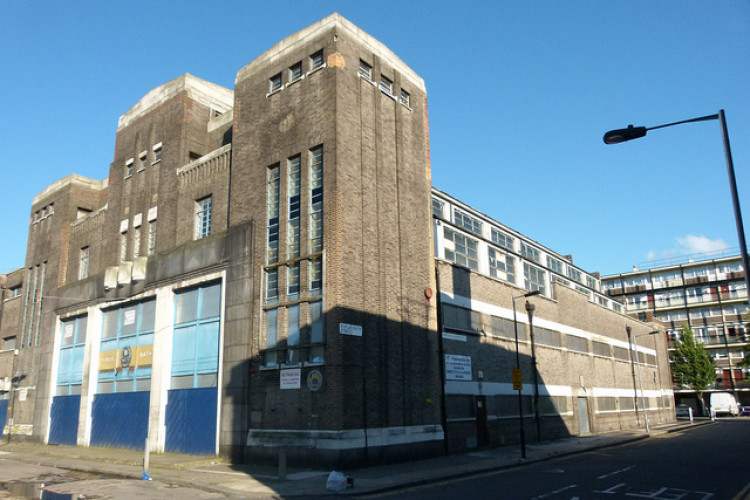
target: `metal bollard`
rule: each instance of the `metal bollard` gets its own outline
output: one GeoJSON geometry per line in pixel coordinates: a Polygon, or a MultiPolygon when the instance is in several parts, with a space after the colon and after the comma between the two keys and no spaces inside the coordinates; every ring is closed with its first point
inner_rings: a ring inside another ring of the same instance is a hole
{"type": "Polygon", "coordinates": [[[148,438],[146,438],[145,443],[144,455],[143,464],[143,472],[148,473],[149,468],[150,464],[150,455],[149,442],[148,438]]]}
{"type": "Polygon", "coordinates": [[[693,418],[693,412],[692,407],[689,407],[688,409],[690,424],[692,424],[694,423],[693,418]]]}

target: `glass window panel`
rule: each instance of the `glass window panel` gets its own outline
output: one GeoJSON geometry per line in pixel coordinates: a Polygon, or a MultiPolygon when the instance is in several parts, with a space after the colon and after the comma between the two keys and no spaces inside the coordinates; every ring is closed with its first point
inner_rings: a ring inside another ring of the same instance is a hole
{"type": "Polygon", "coordinates": [[[323,333],[322,301],[310,303],[311,336],[310,341],[312,343],[322,343],[324,338],[323,333]]]}
{"type": "Polygon", "coordinates": [[[197,375],[196,380],[196,387],[200,388],[205,387],[217,387],[218,381],[218,377],[217,373],[212,373],[210,374],[201,374],[197,375]]]}
{"type": "Polygon", "coordinates": [[[76,337],[76,344],[85,344],[86,340],[87,330],[87,316],[82,316],[77,319],[78,324],[77,328],[76,337]]]}
{"type": "Polygon", "coordinates": [[[202,288],[202,301],[200,318],[205,319],[220,316],[221,298],[221,283],[218,283],[202,288]]]}
{"type": "Polygon", "coordinates": [[[155,319],[155,314],[156,300],[150,300],[142,303],[142,311],[141,324],[140,331],[148,331],[154,329],[155,319]]]}
{"type": "Polygon", "coordinates": [[[195,321],[197,319],[198,307],[198,299],[199,289],[196,288],[188,291],[177,293],[176,316],[176,323],[178,324],[191,321],[195,321]]]}
{"type": "Polygon", "coordinates": [[[135,391],[150,391],[151,385],[151,379],[149,378],[145,378],[141,379],[137,379],[135,383],[135,391]]]}
{"type": "Polygon", "coordinates": [[[300,340],[299,317],[300,308],[299,305],[295,305],[288,308],[288,321],[287,346],[294,346],[298,345],[300,340]]]}
{"type": "Polygon", "coordinates": [[[179,374],[192,373],[194,370],[196,351],[196,326],[191,325],[186,327],[176,328],[174,331],[174,336],[172,360],[172,374],[175,375],[179,374]]]}
{"type": "Polygon", "coordinates": [[[75,342],[75,336],[76,322],[74,319],[63,322],[62,327],[62,334],[61,345],[64,346],[73,345],[75,342]]]}
{"type": "Polygon", "coordinates": [[[122,312],[122,320],[121,335],[126,335],[135,333],[137,331],[138,323],[138,310],[139,308],[137,304],[136,306],[126,307],[122,312]]]}
{"type": "Polygon", "coordinates": [[[97,393],[104,394],[109,393],[113,393],[114,391],[114,382],[99,382],[97,386],[97,393]]]}
{"type": "Polygon", "coordinates": [[[189,375],[187,376],[173,376],[171,380],[171,389],[175,390],[178,389],[189,389],[194,387],[194,375],[189,375]]]}
{"type": "Polygon", "coordinates": [[[103,325],[102,338],[111,338],[117,336],[118,327],[119,309],[115,309],[113,310],[105,311],[103,315],[103,325]]]}
{"type": "Polygon", "coordinates": [[[218,371],[219,326],[218,322],[198,325],[197,359],[196,368],[198,372],[218,371]]]}

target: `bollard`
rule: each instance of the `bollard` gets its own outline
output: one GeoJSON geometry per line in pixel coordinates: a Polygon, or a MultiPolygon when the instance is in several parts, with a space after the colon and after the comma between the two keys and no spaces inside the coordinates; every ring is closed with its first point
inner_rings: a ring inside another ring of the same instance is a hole
{"type": "Polygon", "coordinates": [[[144,455],[143,464],[143,472],[147,474],[149,469],[150,461],[150,457],[149,442],[148,438],[146,438],[145,443],[144,455]]]}
{"type": "Polygon", "coordinates": [[[693,412],[692,407],[689,407],[688,409],[690,424],[692,424],[694,423],[693,418],[693,412]]]}

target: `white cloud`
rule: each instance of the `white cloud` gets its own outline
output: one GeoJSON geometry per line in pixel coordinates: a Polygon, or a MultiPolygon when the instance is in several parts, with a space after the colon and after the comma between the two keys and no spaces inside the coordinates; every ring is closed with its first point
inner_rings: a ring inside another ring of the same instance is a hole
{"type": "Polygon", "coordinates": [[[727,250],[729,247],[723,239],[712,240],[704,236],[688,235],[682,238],[677,238],[677,241],[681,248],[680,250],[686,254],[701,253],[708,253],[727,250]]]}

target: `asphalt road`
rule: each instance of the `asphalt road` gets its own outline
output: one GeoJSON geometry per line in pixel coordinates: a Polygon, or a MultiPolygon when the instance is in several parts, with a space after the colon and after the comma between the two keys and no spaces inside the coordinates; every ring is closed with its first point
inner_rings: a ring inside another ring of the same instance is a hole
{"type": "Polygon", "coordinates": [[[371,495],[366,498],[401,499],[550,499],[580,499],[729,500],[748,496],[736,497],[740,491],[750,491],[750,420],[722,419],[714,424],[621,446],[462,479],[442,482],[379,495],[371,495]]]}

